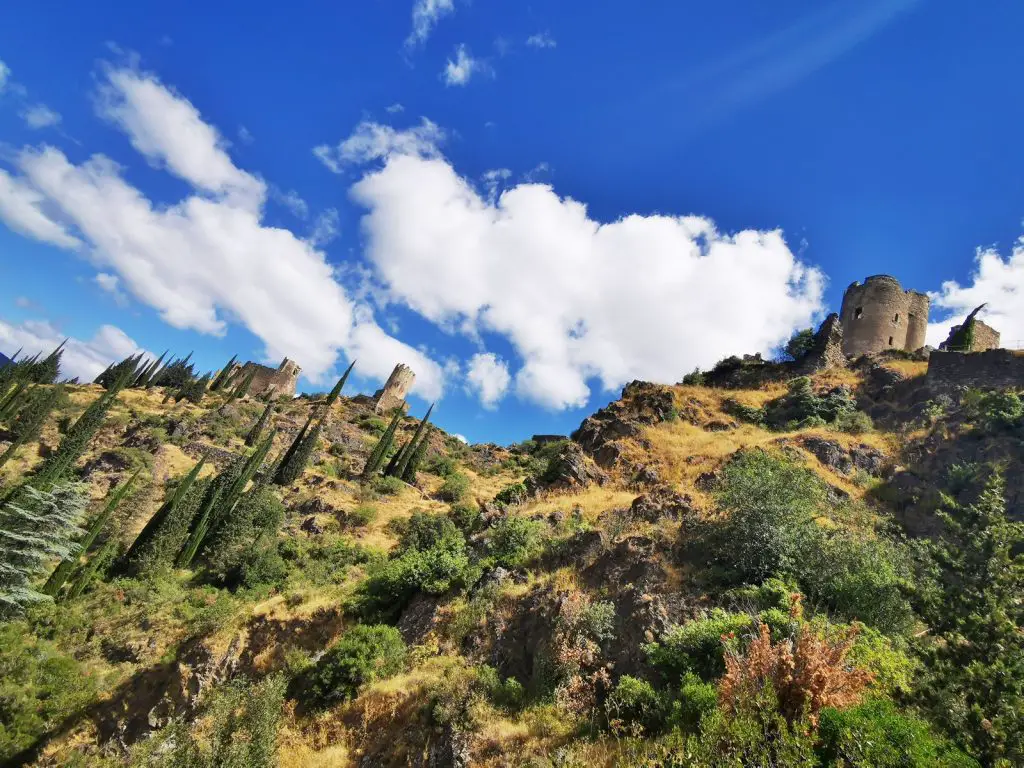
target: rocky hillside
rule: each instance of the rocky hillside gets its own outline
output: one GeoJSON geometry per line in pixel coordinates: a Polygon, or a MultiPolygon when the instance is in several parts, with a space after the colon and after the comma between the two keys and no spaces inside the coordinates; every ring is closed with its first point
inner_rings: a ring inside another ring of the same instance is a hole
{"type": "MultiPolygon", "coordinates": [[[[85,494],[70,540],[89,546],[67,555],[64,581],[51,590],[59,556],[14,565],[53,600],[6,605],[0,640],[0,762],[46,766],[959,766],[1024,764],[1024,641],[1021,631],[1024,407],[1014,391],[929,392],[925,362],[903,355],[801,377],[798,365],[731,359],[674,387],[635,382],[562,442],[467,446],[433,426],[424,427],[422,460],[404,477],[386,474],[391,457],[417,433],[420,413],[400,418],[376,472],[364,472],[390,426],[363,398],[302,397],[272,406],[225,388],[175,400],[164,387],[64,386],[40,430],[1,467],[0,547],[17,507],[43,519],[85,494]],[[100,425],[67,471],[50,470],[91,403],[113,396],[100,425]],[[281,455],[319,423],[298,479],[281,478],[281,455]]],[[[0,422],[0,453],[18,439],[18,410],[0,422]]]]}

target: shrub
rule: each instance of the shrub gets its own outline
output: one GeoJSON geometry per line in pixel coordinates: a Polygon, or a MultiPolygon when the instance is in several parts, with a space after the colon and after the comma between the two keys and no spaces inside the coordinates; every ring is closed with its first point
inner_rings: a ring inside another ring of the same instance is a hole
{"type": "Polygon", "coordinates": [[[695,673],[687,673],[683,677],[679,690],[679,696],[673,707],[672,720],[688,730],[695,731],[699,726],[704,717],[716,710],[718,701],[718,691],[716,686],[712,683],[703,682],[695,673]]]}
{"type": "Polygon", "coordinates": [[[812,519],[824,510],[825,490],[823,482],[812,472],[786,457],[756,449],[742,452],[724,468],[715,493],[719,507],[729,515],[724,521],[711,523],[697,529],[694,550],[697,556],[707,557],[721,568],[721,575],[738,582],[759,583],[775,574],[793,572],[800,550],[801,536],[812,519]]]}
{"type": "Polygon", "coordinates": [[[832,426],[838,431],[858,435],[871,431],[874,427],[873,423],[869,415],[862,411],[856,410],[844,410],[839,413],[832,426]]]}
{"type": "Polygon", "coordinates": [[[343,518],[342,523],[345,528],[362,528],[372,524],[378,515],[378,510],[374,506],[367,504],[360,504],[354,508],[345,512],[343,518]]]}
{"type": "Polygon", "coordinates": [[[661,730],[665,723],[666,707],[662,697],[647,681],[623,674],[605,702],[605,712],[609,726],[613,732],[629,732],[631,725],[639,726],[643,732],[651,734],[661,730]]]}
{"type": "Polygon", "coordinates": [[[675,679],[681,679],[690,672],[705,680],[714,680],[725,672],[724,650],[722,642],[723,636],[739,636],[749,631],[755,621],[749,614],[728,612],[715,608],[706,618],[698,619],[674,627],[667,632],[660,642],[651,643],[644,648],[651,663],[663,673],[675,679]]]}
{"type": "Polygon", "coordinates": [[[392,476],[377,476],[372,482],[373,490],[383,495],[397,495],[407,486],[400,478],[392,476]]]}
{"type": "Polygon", "coordinates": [[[699,368],[695,368],[692,372],[684,375],[681,384],[689,386],[702,386],[705,382],[705,377],[699,368]]]}
{"type": "Polygon", "coordinates": [[[461,534],[456,528],[453,522],[446,516],[419,511],[415,511],[408,519],[399,523],[395,527],[399,537],[399,549],[403,551],[412,550],[427,550],[450,538],[460,538],[461,534]]]}
{"type": "Polygon", "coordinates": [[[495,497],[493,501],[505,505],[518,505],[524,503],[528,497],[528,492],[526,486],[521,481],[510,485],[501,490],[495,497]]]}
{"type": "Polygon", "coordinates": [[[988,432],[994,432],[1016,428],[1024,421],[1024,401],[1014,392],[1003,390],[998,390],[987,392],[980,392],[972,390],[965,395],[964,404],[967,411],[975,420],[981,428],[988,432]]]}
{"type": "Polygon", "coordinates": [[[820,745],[818,752],[823,765],[839,765],[851,768],[978,768],[979,764],[947,741],[936,736],[926,722],[916,717],[899,713],[891,702],[874,699],[844,711],[830,708],[822,710],[819,728],[820,745]]]}
{"type": "Polygon", "coordinates": [[[467,495],[469,488],[469,477],[460,472],[453,472],[446,477],[438,492],[438,497],[442,500],[451,503],[462,501],[467,495]]]}
{"type": "Polygon", "coordinates": [[[479,530],[482,522],[482,517],[480,508],[474,503],[465,501],[456,503],[451,505],[449,512],[450,517],[458,528],[468,535],[474,533],[479,530]]]}
{"type": "Polygon", "coordinates": [[[539,552],[541,541],[541,526],[539,522],[516,516],[507,516],[492,527],[487,544],[488,552],[496,564],[509,568],[516,568],[525,564],[539,552]]]}
{"type": "Polygon", "coordinates": [[[388,425],[386,421],[370,414],[365,414],[358,419],[357,424],[364,430],[378,437],[382,436],[386,430],[388,425]]]}
{"type": "Polygon", "coordinates": [[[265,548],[256,551],[244,562],[241,568],[241,581],[244,586],[254,589],[270,587],[279,588],[284,585],[289,573],[288,565],[275,548],[265,548]]]}
{"type": "Polygon", "coordinates": [[[381,625],[355,625],[329,649],[309,673],[309,692],[314,704],[324,707],[355,697],[361,685],[394,675],[403,670],[407,650],[400,633],[393,627],[381,625]]]}
{"type": "Polygon", "coordinates": [[[814,337],[814,332],[813,328],[807,328],[794,333],[786,344],[784,349],[786,354],[794,361],[799,361],[809,353],[813,347],[814,337]]]}
{"type": "Polygon", "coordinates": [[[440,477],[447,477],[455,473],[458,468],[458,462],[454,459],[448,456],[444,456],[439,454],[435,454],[426,462],[425,471],[440,477]]]}

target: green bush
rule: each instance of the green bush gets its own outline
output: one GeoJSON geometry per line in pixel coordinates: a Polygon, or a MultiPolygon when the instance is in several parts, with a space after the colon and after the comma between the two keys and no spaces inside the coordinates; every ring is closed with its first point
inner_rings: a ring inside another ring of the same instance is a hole
{"type": "Polygon", "coordinates": [[[469,477],[460,472],[453,472],[447,476],[438,491],[438,497],[442,500],[451,503],[455,503],[463,500],[466,496],[469,490],[469,477]]]}
{"type": "Polygon", "coordinates": [[[699,368],[695,368],[692,372],[684,375],[681,384],[689,386],[703,386],[705,382],[705,377],[699,368]]]}
{"type": "Polygon", "coordinates": [[[509,568],[521,567],[531,560],[541,549],[541,523],[516,516],[507,516],[495,524],[491,529],[487,543],[488,553],[496,564],[509,568]]]}
{"type": "Polygon", "coordinates": [[[449,516],[458,528],[468,535],[476,532],[480,529],[482,522],[482,515],[479,507],[476,503],[462,501],[452,504],[449,511],[449,516]]]}
{"type": "Polygon", "coordinates": [[[984,392],[977,390],[970,390],[964,395],[963,405],[969,416],[974,419],[980,428],[987,432],[994,432],[1013,429],[1021,425],[1024,420],[1024,402],[1019,395],[1011,391],[999,390],[984,392]]]}
{"type": "Polygon", "coordinates": [[[382,495],[397,495],[407,486],[400,478],[392,476],[377,476],[372,482],[372,486],[373,490],[382,495]]]}
{"type": "Polygon", "coordinates": [[[288,565],[275,548],[264,548],[256,551],[244,562],[241,568],[241,582],[245,586],[252,589],[271,587],[278,588],[282,587],[287,579],[289,571],[288,565]]]}
{"type": "Polygon", "coordinates": [[[644,648],[651,663],[661,672],[672,679],[681,680],[690,672],[705,680],[714,680],[725,672],[722,638],[727,635],[740,636],[750,631],[755,623],[753,617],[745,613],[729,613],[720,609],[715,609],[706,617],[672,627],[659,642],[649,644],[644,648]]]}
{"type": "Polygon", "coordinates": [[[14,755],[30,746],[42,735],[58,726],[67,718],[94,699],[97,693],[95,679],[85,673],[75,660],[59,652],[53,644],[33,637],[23,622],[0,623],[0,762],[6,764],[14,755]]]}
{"type": "Polygon", "coordinates": [[[899,713],[891,702],[883,700],[870,700],[845,711],[828,708],[821,712],[819,731],[820,744],[818,752],[822,765],[855,768],[978,768],[979,764],[956,748],[953,744],[936,736],[925,721],[913,716],[899,713]]]}
{"type": "Polygon", "coordinates": [[[501,490],[494,498],[495,502],[505,505],[518,505],[524,503],[528,497],[528,492],[525,484],[521,482],[517,482],[510,485],[501,490]]]}
{"type": "Polygon", "coordinates": [[[786,354],[794,361],[799,361],[809,353],[813,347],[814,339],[815,334],[813,328],[807,328],[795,332],[786,344],[784,349],[786,354]]]}
{"type": "Polygon", "coordinates": [[[871,431],[874,427],[872,420],[868,414],[858,410],[842,410],[833,423],[833,428],[838,431],[856,435],[862,434],[871,431]]]}
{"type": "Polygon", "coordinates": [[[652,734],[661,730],[665,723],[666,706],[662,697],[649,682],[627,675],[623,675],[605,701],[605,713],[610,727],[617,732],[628,731],[630,725],[640,726],[646,734],[652,734]]]}
{"type": "Polygon", "coordinates": [[[458,468],[458,462],[451,457],[438,454],[435,454],[428,459],[424,470],[440,477],[447,477],[457,472],[458,468]]]}
{"type": "Polygon", "coordinates": [[[824,511],[826,499],[824,483],[811,471],[784,456],[756,449],[740,452],[723,470],[715,492],[718,507],[728,515],[723,521],[710,523],[696,529],[692,548],[695,556],[708,559],[719,568],[720,575],[735,582],[759,583],[776,574],[793,572],[799,557],[803,535],[814,518],[824,511]]]}
{"type": "Polygon", "coordinates": [[[348,528],[363,528],[373,523],[376,519],[378,515],[378,510],[373,506],[369,504],[360,504],[354,508],[345,512],[343,518],[343,527],[348,528]]]}
{"type": "Polygon", "coordinates": [[[381,625],[355,625],[329,649],[309,673],[309,692],[313,703],[324,708],[354,697],[362,685],[397,674],[404,668],[407,650],[400,633],[393,627],[381,625]]]}
{"type": "Polygon", "coordinates": [[[716,710],[718,703],[718,691],[715,683],[705,682],[692,672],[684,675],[679,688],[679,696],[673,706],[672,721],[678,724],[686,730],[692,732],[696,731],[704,717],[716,710]]]}
{"type": "Polygon", "coordinates": [[[358,419],[357,424],[364,430],[377,437],[382,436],[387,429],[387,422],[375,416],[369,414],[365,414],[358,419]]]}

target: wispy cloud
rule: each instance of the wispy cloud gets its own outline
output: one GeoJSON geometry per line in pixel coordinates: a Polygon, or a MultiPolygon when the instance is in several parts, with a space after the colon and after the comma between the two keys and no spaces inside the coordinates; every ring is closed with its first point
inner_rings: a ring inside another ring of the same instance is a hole
{"type": "Polygon", "coordinates": [[[33,129],[39,129],[56,125],[61,121],[61,115],[44,104],[36,104],[27,108],[21,112],[21,116],[27,126],[33,129]]]}
{"type": "Polygon", "coordinates": [[[475,75],[488,74],[493,74],[493,70],[487,62],[473,57],[469,52],[466,46],[462,44],[457,47],[454,53],[455,59],[449,58],[441,76],[447,86],[465,86],[475,75]]]}
{"type": "Polygon", "coordinates": [[[397,114],[403,112],[405,108],[401,103],[395,103],[385,108],[387,113],[392,114],[397,114]]]}
{"type": "Polygon", "coordinates": [[[527,46],[537,48],[555,48],[557,45],[557,41],[551,36],[549,32],[545,31],[540,33],[534,34],[527,38],[526,43],[527,46]]]}
{"type": "Polygon", "coordinates": [[[413,28],[405,42],[406,48],[413,48],[425,42],[441,17],[454,12],[454,0],[415,0],[412,12],[412,20],[413,28]]]}

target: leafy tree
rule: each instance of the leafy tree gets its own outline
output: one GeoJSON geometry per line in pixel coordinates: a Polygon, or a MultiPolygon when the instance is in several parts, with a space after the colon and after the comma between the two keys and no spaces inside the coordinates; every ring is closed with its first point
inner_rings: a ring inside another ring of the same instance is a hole
{"type": "Polygon", "coordinates": [[[38,439],[47,420],[54,409],[63,397],[63,388],[59,385],[46,388],[37,388],[33,390],[26,403],[12,423],[9,431],[12,438],[12,443],[0,457],[0,466],[4,465],[8,460],[14,458],[20,448],[25,444],[38,439]]]}
{"type": "Polygon", "coordinates": [[[793,334],[785,346],[785,352],[792,360],[799,361],[809,353],[813,347],[814,337],[814,331],[812,327],[797,331],[793,334]]]}
{"type": "Polygon", "coordinates": [[[270,402],[266,406],[258,419],[250,430],[245,439],[245,445],[251,447],[255,445],[274,412],[276,407],[274,403],[270,402]]]}
{"type": "Polygon", "coordinates": [[[361,476],[364,481],[369,479],[378,472],[392,445],[395,433],[403,415],[401,408],[395,408],[391,421],[367,460],[361,476]]]}
{"type": "Polygon", "coordinates": [[[399,673],[405,665],[407,649],[399,631],[393,627],[382,625],[370,626],[357,624],[326,652],[309,675],[309,688],[315,703],[324,707],[355,697],[361,685],[399,673]]]}
{"type": "Polygon", "coordinates": [[[107,526],[122,499],[131,489],[141,470],[137,470],[132,476],[109,495],[107,502],[102,510],[94,519],[81,540],[73,556],[63,558],[53,572],[43,588],[43,593],[52,597],[56,595],[72,573],[79,560],[80,555],[87,555],[96,539],[107,526]]]}
{"type": "Polygon", "coordinates": [[[66,558],[76,551],[77,546],[73,540],[83,532],[78,527],[87,502],[85,489],[80,484],[60,484],[46,492],[27,485],[18,498],[7,502],[0,510],[0,617],[8,618],[20,614],[26,605],[50,598],[32,588],[31,582],[52,558],[66,558]]]}
{"type": "Polygon", "coordinates": [[[986,766],[1024,764],[1024,600],[1024,524],[1008,520],[1005,507],[1005,485],[1001,473],[994,470],[986,480],[976,503],[966,507],[955,504],[939,512],[947,529],[931,553],[937,573],[937,589],[928,592],[921,609],[935,639],[923,651],[926,664],[921,697],[935,719],[986,766]]]}

